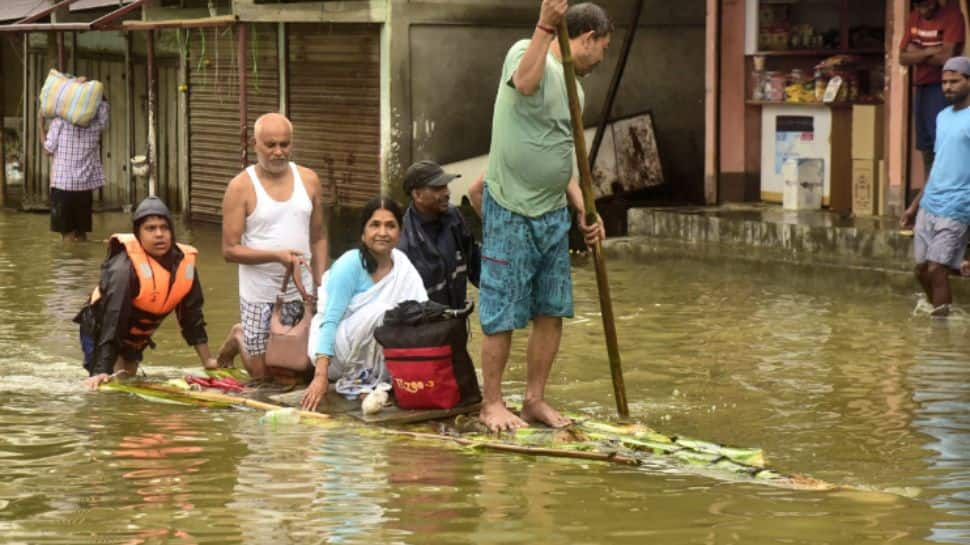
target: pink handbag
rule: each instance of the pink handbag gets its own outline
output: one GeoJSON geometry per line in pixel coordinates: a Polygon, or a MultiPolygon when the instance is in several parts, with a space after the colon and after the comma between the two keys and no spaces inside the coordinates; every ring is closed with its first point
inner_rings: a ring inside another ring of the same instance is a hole
{"type": "Polygon", "coordinates": [[[299,372],[307,371],[311,364],[307,350],[309,339],[309,330],[311,321],[315,312],[315,296],[308,294],[304,288],[299,272],[301,266],[309,267],[304,261],[293,266],[284,277],[281,292],[278,296],[273,306],[268,343],[265,358],[266,366],[277,367],[299,372]],[[295,285],[304,302],[304,310],[302,318],[295,325],[283,325],[281,318],[283,297],[287,290],[289,277],[292,277],[295,285]]]}

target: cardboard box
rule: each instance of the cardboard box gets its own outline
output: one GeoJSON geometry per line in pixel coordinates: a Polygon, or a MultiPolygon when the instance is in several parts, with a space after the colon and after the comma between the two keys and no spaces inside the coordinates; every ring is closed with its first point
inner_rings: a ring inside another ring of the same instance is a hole
{"type": "Polygon", "coordinates": [[[852,139],[851,150],[853,159],[861,159],[876,160],[884,158],[883,141],[883,135],[884,111],[882,105],[855,105],[852,109],[852,139]]]}
{"type": "Polygon", "coordinates": [[[878,161],[867,159],[854,159],[852,163],[852,213],[857,216],[871,216],[877,213],[878,207],[878,161]]]}
{"type": "Polygon", "coordinates": [[[803,158],[786,160],[782,168],[782,172],[784,179],[783,202],[783,209],[792,210],[816,210],[821,208],[824,183],[824,163],[823,159],[803,158]]]}

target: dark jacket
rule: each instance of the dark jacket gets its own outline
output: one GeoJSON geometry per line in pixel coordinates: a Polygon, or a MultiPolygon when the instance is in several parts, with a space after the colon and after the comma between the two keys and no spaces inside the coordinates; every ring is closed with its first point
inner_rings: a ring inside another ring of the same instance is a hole
{"type": "MultiPolygon", "coordinates": [[[[140,361],[142,350],[134,351],[123,345],[133,311],[133,298],[139,293],[140,284],[127,253],[123,250],[109,257],[103,264],[99,283],[100,299],[93,304],[86,304],[74,320],[81,325],[82,332],[90,336],[94,342],[93,358],[84,365],[92,376],[101,373],[111,374],[119,353],[130,361],[140,361]]],[[[191,346],[208,342],[202,309],[204,300],[197,269],[192,286],[188,294],[180,301],[175,310],[183,338],[191,346]]],[[[184,255],[173,243],[171,258],[158,261],[174,275],[184,255]]]]}
{"type": "Polygon", "coordinates": [[[481,255],[480,244],[475,241],[459,210],[450,205],[448,211],[437,218],[424,219],[411,204],[404,214],[404,229],[397,248],[407,255],[421,276],[430,300],[446,305],[451,308],[461,308],[465,306],[467,285],[469,281],[478,288],[481,265],[481,255]]]}

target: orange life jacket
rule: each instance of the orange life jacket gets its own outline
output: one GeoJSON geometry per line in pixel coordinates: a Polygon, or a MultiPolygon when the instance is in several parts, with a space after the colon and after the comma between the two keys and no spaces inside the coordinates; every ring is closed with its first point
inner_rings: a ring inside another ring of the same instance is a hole
{"type": "MultiPolygon", "coordinates": [[[[132,301],[132,311],[129,320],[129,328],[121,342],[135,349],[141,349],[150,343],[150,338],[166,316],[173,310],[190,291],[194,282],[196,257],[198,252],[193,246],[177,243],[184,256],[178,266],[174,276],[156,260],[147,254],[135,235],[131,234],[114,234],[109,243],[116,242],[122,246],[130,259],[139,282],[139,291],[132,301]]],[[[97,287],[91,298],[93,304],[100,296],[97,287]]]]}

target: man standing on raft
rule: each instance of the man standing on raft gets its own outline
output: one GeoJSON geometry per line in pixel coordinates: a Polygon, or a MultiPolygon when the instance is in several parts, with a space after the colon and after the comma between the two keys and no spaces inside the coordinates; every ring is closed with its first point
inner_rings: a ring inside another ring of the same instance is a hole
{"type": "Polygon", "coordinates": [[[567,0],[543,0],[537,25],[530,40],[522,40],[513,45],[506,56],[494,110],[491,147],[483,198],[483,240],[480,294],[480,317],[483,330],[482,362],[484,382],[484,401],[479,418],[493,431],[510,430],[536,422],[559,428],[571,422],[545,402],[544,390],[562,335],[562,317],[573,317],[568,234],[571,225],[568,204],[578,212],[578,223],[588,243],[605,238],[601,219],[595,225],[585,225],[585,209],[578,181],[573,175],[574,152],[569,106],[561,55],[556,38],[557,27],[565,16],[577,75],[589,74],[604,58],[614,27],[603,8],[588,2],[569,7],[567,0]],[[527,350],[527,388],[520,417],[505,407],[501,389],[502,376],[508,360],[513,330],[525,328],[530,318],[534,323],[527,350]]]}

